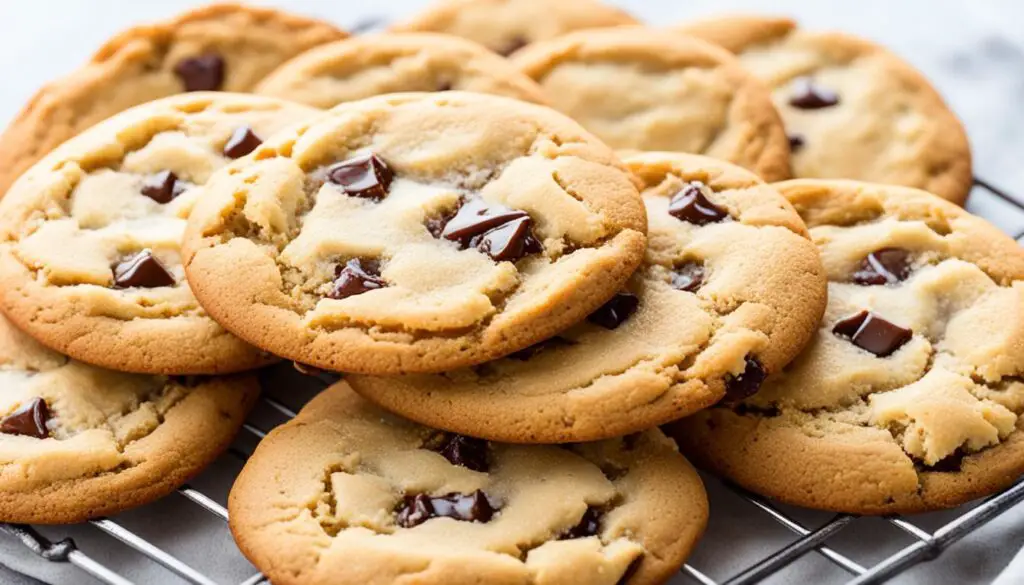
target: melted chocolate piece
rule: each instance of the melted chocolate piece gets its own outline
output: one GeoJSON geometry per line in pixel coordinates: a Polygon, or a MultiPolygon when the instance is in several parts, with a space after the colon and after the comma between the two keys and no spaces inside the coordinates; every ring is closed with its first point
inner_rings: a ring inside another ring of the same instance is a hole
{"type": "Polygon", "coordinates": [[[837,335],[847,338],[855,345],[880,357],[887,357],[911,340],[914,334],[911,330],[900,327],[869,311],[862,311],[857,314],[837,322],[832,331],[837,335]]]}
{"type": "Polygon", "coordinates": [[[704,225],[721,221],[729,216],[728,212],[712,203],[705,194],[705,190],[708,190],[707,186],[699,182],[691,182],[672,197],[669,204],[668,213],[679,220],[699,225],[704,225]]]}
{"type": "Polygon", "coordinates": [[[789,99],[789,104],[796,108],[808,110],[813,109],[820,109],[834,106],[838,104],[840,100],[838,95],[833,91],[816,84],[810,77],[801,77],[794,80],[792,87],[793,90],[789,99]]]}
{"type": "Polygon", "coordinates": [[[523,36],[515,36],[502,46],[494,51],[499,54],[506,57],[528,45],[529,41],[523,36]]]}
{"type": "Polygon", "coordinates": [[[479,198],[471,198],[464,202],[453,216],[449,218],[441,231],[441,237],[451,241],[464,241],[468,244],[468,240],[492,229],[514,220],[529,217],[526,212],[509,208],[498,204],[490,204],[479,198]]]}
{"type": "Polygon", "coordinates": [[[602,510],[592,506],[588,506],[579,523],[562,534],[559,539],[564,540],[580,538],[584,538],[596,535],[600,529],[600,524],[604,514],[602,510]]]}
{"type": "Polygon", "coordinates": [[[736,377],[731,377],[726,380],[726,395],[724,400],[727,404],[731,404],[739,402],[757,393],[767,376],[767,373],[762,365],[756,357],[747,356],[743,373],[736,377]]]}
{"type": "Polygon", "coordinates": [[[480,522],[485,523],[490,521],[496,511],[482,491],[478,490],[468,495],[453,493],[437,497],[421,494],[413,496],[406,496],[398,511],[396,521],[398,525],[404,528],[412,528],[432,518],[439,517],[446,517],[461,521],[480,522]]]}
{"type": "Polygon", "coordinates": [[[114,266],[114,288],[131,288],[135,287],[152,288],[175,285],[175,280],[159,260],[153,256],[150,250],[146,249],[114,266]]]}
{"type": "Polygon", "coordinates": [[[215,91],[221,89],[225,74],[225,64],[223,58],[216,54],[205,54],[199,56],[183,59],[174,66],[174,73],[182,82],[187,92],[200,91],[215,91]]]}
{"type": "Polygon", "coordinates": [[[368,153],[335,164],[327,169],[327,178],[330,182],[341,186],[346,193],[352,196],[379,200],[386,197],[394,176],[393,172],[383,159],[372,153],[368,153]]]}
{"type": "Polygon", "coordinates": [[[555,336],[508,355],[508,359],[514,359],[520,361],[527,361],[537,355],[549,349],[571,346],[577,344],[574,341],[557,336],[555,336]]]}
{"type": "Polygon", "coordinates": [[[262,140],[253,131],[251,127],[246,125],[235,129],[223,148],[223,154],[229,158],[236,159],[249,154],[262,144],[262,140]]]}
{"type": "Polygon", "coordinates": [[[636,295],[626,292],[619,292],[601,307],[586,318],[590,322],[610,330],[616,329],[631,316],[635,313],[639,305],[639,299],[636,295]]]}
{"type": "Polygon", "coordinates": [[[671,273],[671,284],[674,289],[694,293],[704,284],[705,272],[703,265],[697,262],[689,261],[676,267],[671,273]]]}
{"type": "Polygon", "coordinates": [[[50,417],[49,409],[45,400],[39,397],[35,397],[4,418],[0,422],[0,433],[15,435],[20,435],[43,439],[47,438],[49,434],[46,424],[50,417]]]}
{"type": "Polygon", "coordinates": [[[527,255],[542,252],[544,248],[531,231],[532,220],[528,217],[516,219],[495,228],[473,239],[470,244],[496,261],[515,261],[527,255]]]}
{"type": "Polygon", "coordinates": [[[464,202],[454,214],[448,217],[427,220],[426,227],[436,237],[458,242],[463,249],[473,247],[488,255],[496,261],[516,261],[527,255],[542,252],[544,247],[532,232],[532,220],[525,211],[512,209],[499,204],[490,204],[477,197],[464,202]]]}
{"type": "Polygon", "coordinates": [[[792,153],[795,153],[802,149],[806,144],[805,138],[801,135],[793,133],[788,134],[788,140],[790,149],[792,153]]]}
{"type": "Polygon", "coordinates": [[[142,194],[161,204],[168,203],[177,197],[186,190],[190,185],[188,182],[179,180],[175,173],[166,170],[146,177],[140,190],[142,194]]]}
{"type": "Polygon", "coordinates": [[[331,291],[328,295],[329,298],[342,299],[388,286],[388,282],[380,277],[380,271],[378,263],[373,260],[365,260],[357,258],[348,261],[344,266],[336,266],[336,277],[331,291]]]}
{"type": "Polygon", "coordinates": [[[884,248],[869,254],[861,263],[860,267],[853,275],[852,279],[856,284],[865,285],[892,285],[904,281],[912,273],[911,260],[911,253],[907,250],[899,248],[884,248]]]}
{"type": "Polygon", "coordinates": [[[488,451],[488,443],[484,440],[453,433],[446,433],[442,441],[438,446],[436,450],[450,462],[454,465],[461,466],[474,471],[485,472],[489,470],[488,451]]]}

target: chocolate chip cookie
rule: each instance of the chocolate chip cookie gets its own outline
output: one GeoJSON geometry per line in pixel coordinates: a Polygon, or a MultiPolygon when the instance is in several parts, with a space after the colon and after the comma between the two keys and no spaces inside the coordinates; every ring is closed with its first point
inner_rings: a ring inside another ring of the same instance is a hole
{"type": "Polygon", "coordinates": [[[682,26],[681,31],[710,40],[737,54],[743,65],[773,88],[774,100],[789,133],[793,173],[795,177],[855,179],[920,188],[959,204],[965,200],[972,185],[971,153],[963,126],[922,74],[888,50],[870,42],[841,33],[804,30],[788,19],[757,17],[729,17],[682,26]]]}
{"type": "Polygon", "coordinates": [[[477,42],[506,57],[531,43],[552,38],[577,30],[638,24],[633,17],[619,9],[595,0],[561,0],[554,2],[543,0],[440,0],[422,13],[391,28],[396,31],[437,32],[466,38],[477,42]]]}
{"type": "Polygon", "coordinates": [[[377,374],[441,371],[486,361],[525,348],[578,321],[607,301],[640,263],[644,254],[646,224],[643,204],[629,173],[610,150],[572,121],[546,108],[507,98],[464,92],[392,94],[338,106],[324,117],[281,134],[257,148],[253,155],[224,169],[211,181],[190,219],[185,245],[188,279],[202,305],[228,329],[257,346],[298,362],[329,370],[377,374]]]}
{"type": "Polygon", "coordinates": [[[254,377],[214,378],[149,376],[108,371],[71,360],[42,346],[0,316],[0,490],[0,521],[43,524],[80,522],[146,504],[170,493],[209,464],[228,446],[255,400],[259,389],[254,377]]]}
{"type": "Polygon", "coordinates": [[[791,366],[767,380],[759,393],[737,404],[713,408],[677,423],[672,432],[685,450],[704,466],[752,490],[796,505],[861,514],[907,513],[951,507],[998,490],[1020,479],[1024,468],[1024,250],[991,225],[934,196],[918,190],[845,181],[799,180],[776,185],[805,219],[820,250],[830,280],[828,309],[813,342],[791,366]]]}
{"type": "Polygon", "coordinates": [[[274,131],[320,112],[306,106],[264,97],[227,93],[204,92],[175,96],[133,108],[94,127],[53,151],[18,180],[0,203],[0,307],[20,327],[45,344],[76,359],[106,368],[143,373],[206,374],[239,371],[268,363],[271,357],[229,334],[203,312],[186,283],[179,250],[189,211],[202,195],[202,186],[214,170],[249,152],[274,131]]]}
{"type": "Polygon", "coordinates": [[[0,197],[19,175],[52,149],[96,123],[133,106],[182,92],[216,90],[247,92],[276,67],[309,48],[345,37],[345,33],[326,23],[269,9],[229,4],[217,4],[193,10],[166,22],[132,28],[115,36],[95,53],[89,63],[67,76],[43,87],[16,117],[0,138],[0,197]]]}
{"type": "Polygon", "coordinates": [[[567,442],[620,436],[680,418],[723,399],[738,400],[755,391],[766,373],[780,371],[812,336],[825,306],[826,278],[803,223],[781,195],[747,171],[720,161],[695,155],[648,153],[625,159],[628,166],[643,181],[649,226],[649,246],[644,263],[625,287],[584,322],[502,360],[446,374],[393,377],[347,377],[354,389],[385,407],[422,423],[456,432],[510,442],[567,442]]]}
{"type": "Polygon", "coordinates": [[[661,432],[655,429],[620,439],[565,447],[506,445],[440,432],[411,423],[369,405],[341,382],[315,397],[294,420],[270,432],[243,469],[229,496],[230,528],[243,553],[276,585],[355,583],[370,585],[407,582],[421,584],[645,585],[665,582],[680,567],[705,528],[708,512],[706,495],[698,475],[661,432]]]}
{"type": "Polygon", "coordinates": [[[670,32],[639,27],[623,27],[614,29],[583,31],[532,45],[516,54],[512,61],[542,86],[552,106],[575,119],[614,148],[626,150],[683,152],[704,154],[739,164],[770,181],[790,178],[788,141],[781,120],[772,103],[770,91],[727,52],[702,40],[670,32]]]}
{"type": "Polygon", "coordinates": [[[505,60],[473,42],[452,36],[426,33],[405,33],[360,36],[317,47],[289,61],[276,70],[257,87],[256,93],[287,99],[322,108],[383,94],[410,91],[439,91],[460,90],[500,95],[537,103],[544,103],[543,92],[531,79],[505,60]]]}

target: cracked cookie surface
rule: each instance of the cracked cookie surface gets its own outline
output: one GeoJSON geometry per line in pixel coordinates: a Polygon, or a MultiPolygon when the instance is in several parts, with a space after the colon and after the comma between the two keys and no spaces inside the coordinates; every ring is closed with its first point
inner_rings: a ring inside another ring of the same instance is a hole
{"type": "Polygon", "coordinates": [[[258,384],[253,377],[194,378],[141,375],[108,371],[71,360],[42,346],[0,316],[0,490],[0,522],[45,524],[78,522],[115,513],[153,501],[173,491],[209,464],[228,446],[258,395],[258,384]]]}
{"type": "Polygon", "coordinates": [[[188,280],[204,307],[233,333],[264,349],[296,361],[329,370],[377,374],[441,371],[482,362],[522,349],[578,321],[605,302],[623,284],[644,256],[646,223],[643,204],[630,175],[608,148],[566,117],[545,108],[507,98],[461,92],[398,94],[339,105],[322,118],[280,134],[216,175],[190,218],[185,244],[188,280]]]}
{"type": "Polygon", "coordinates": [[[582,31],[533,45],[517,53],[511,60],[540,84],[552,106],[572,117],[614,148],[630,151],[669,151],[702,154],[729,161],[755,172],[769,182],[789,178],[789,148],[782,121],[772,104],[770,91],[729,53],[702,40],[667,31],[636,27],[622,27],[613,29],[582,31]]]}
{"type": "Polygon", "coordinates": [[[270,98],[238,94],[201,92],[167,98],[128,110],[67,142],[27,172],[0,203],[0,299],[6,313],[21,328],[49,346],[82,361],[122,371],[171,374],[203,374],[239,371],[268,363],[273,358],[229,334],[202,310],[186,282],[180,256],[180,245],[189,212],[202,194],[201,186],[214,171],[282,127],[317,114],[317,109],[270,98]]]}
{"type": "Polygon", "coordinates": [[[187,12],[166,22],[135,27],[122,32],[108,41],[80,69],[43,87],[16,117],[0,137],[0,197],[21,174],[53,148],[98,122],[136,105],[188,91],[207,90],[247,92],[276,67],[309,48],[345,37],[345,33],[327,23],[270,9],[228,4],[216,4],[187,12]]]}
{"type": "Polygon", "coordinates": [[[403,33],[360,36],[321,46],[306,52],[278,68],[256,88],[255,93],[291,100],[322,108],[383,94],[413,91],[440,91],[459,90],[500,95],[536,103],[546,103],[542,90],[529,78],[507,61],[471,41],[446,35],[425,33],[403,33]]]}
{"type": "Polygon", "coordinates": [[[920,188],[959,204],[966,199],[972,185],[971,153],[964,127],[923,75],[890,51],[871,42],[841,33],[801,30],[792,20],[762,17],[729,17],[688,24],[678,30],[714,42],[737,54],[741,64],[772,87],[774,100],[789,134],[792,149],[791,162],[794,177],[852,179],[920,188]]]}
{"type": "Polygon", "coordinates": [[[797,505],[854,513],[904,513],[951,507],[996,491],[1016,481],[1024,471],[1024,285],[1024,250],[994,227],[931,194],[911,189],[845,181],[799,180],[776,184],[801,214],[821,252],[829,278],[829,304],[815,340],[785,371],[768,379],[759,393],[731,408],[712,408],[675,424],[672,433],[695,461],[754,491],[797,505]]]}
{"type": "Polygon", "coordinates": [[[340,382],[314,398],[295,419],[269,433],[241,472],[229,497],[230,527],[241,550],[272,582],[282,585],[353,583],[376,585],[410,582],[426,585],[486,583],[494,585],[644,585],[664,582],[680,567],[702,533],[707,520],[707,500],[699,476],[660,431],[652,430],[620,439],[565,447],[508,445],[441,433],[376,409],[340,382]]]}
{"type": "Polygon", "coordinates": [[[750,392],[764,372],[779,372],[811,338],[825,306],[826,277],[801,219],[780,194],[744,169],[706,157],[669,153],[645,153],[624,160],[642,183],[649,224],[649,244],[644,262],[619,295],[582,323],[504,359],[445,374],[392,377],[348,376],[352,388],[387,408],[428,425],[470,435],[511,442],[568,442],[619,436],[672,421],[715,403],[727,394],[750,392]]]}

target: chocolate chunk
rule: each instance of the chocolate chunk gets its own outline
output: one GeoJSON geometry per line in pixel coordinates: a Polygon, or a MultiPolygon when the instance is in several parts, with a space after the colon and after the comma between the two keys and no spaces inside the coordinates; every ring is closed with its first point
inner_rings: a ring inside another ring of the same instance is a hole
{"type": "Polygon", "coordinates": [[[671,283],[672,287],[678,290],[689,292],[695,292],[703,285],[705,274],[704,266],[698,262],[688,261],[676,267],[671,273],[671,283]]]}
{"type": "Polygon", "coordinates": [[[586,319],[590,322],[610,330],[616,329],[631,316],[637,309],[639,305],[639,299],[636,295],[626,292],[619,292],[596,311],[590,314],[586,319]]]}
{"type": "Polygon", "coordinates": [[[833,91],[816,84],[810,77],[799,77],[793,83],[792,88],[792,92],[789,99],[789,104],[794,107],[801,109],[821,109],[837,105],[840,100],[838,95],[833,91]]]}
{"type": "Polygon", "coordinates": [[[188,182],[179,180],[175,173],[166,170],[146,177],[140,190],[142,194],[161,204],[169,203],[190,187],[188,182]]]}
{"type": "Polygon", "coordinates": [[[600,524],[603,517],[603,510],[592,506],[588,506],[579,523],[566,531],[560,536],[560,540],[564,540],[580,538],[584,538],[596,535],[600,529],[600,524]]]}
{"type": "Polygon", "coordinates": [[[406,528],[412,528],[432,518],[439,517],[446,517],[461,521],[480,522],[487,523],[493,516],[495,509],[482,491],[477,490],[468,495],[453,493],[437,497],[432,497],[425,494],[420,494],[413,496],[406,496],[398,512],[396,520],[399,526],[406,528]]]}
{"type": "Polygon", "coordinates": [[[447,222],[441,232],[441,237],[453,241],[465,242],[466,248],[472,237],[480,235],[492,229],[514,220],[529,217],[525,211],[511,209],[499,204],[490,204],[479,198],[472,198],[465,201],[447,222]]]}
{"type": "Polygon", "coordinates": [[[729,216],[728,212],[712,203],[704,193],[709,190],[707,186],[699,182],[691,182],[673,196],[669,204],[668,213],[677,219],[698,225],[703,225],[721,221],[729,216]]]}
{"type": "Polygon", "coordinates": [[[907,250],[899,248],[884,248],[869,254],[861,263],[860,267],[853,275],[852,279],[856,284],[865,285],[875,285],[896,284],[905,280],[912,273],[911,260],[911,253],[907,250]]]}
{"type": "Polygon", "coordinates": [[[757,393],[766,378],[767,374],[763,366],[756,357],[747,356],[745,362],[745,369],[741,375],[734,377],[729,377],[726,381],[726,396],[724,400],[727,404],[737,403],[757,393]]]}
{"type": "Polygon", "coordinates": [[[494,51],[499,54],[506,57],[528,45],[529,41],[523,36],[515,36],[502,46],[494,51]]]}
{"type": "Polygon", "coordinates": [[[328,296],[334,299],[343,299],[351,296],[386,287],[388,283],[380,277],[380,271],[379,264],[373,260],[365,260],[356,258],[348,261],[344,266],[336,266],[336,277],[331,291],[328,296]]]}
{"type": "Polygon", "coordinates": [[[225,73],[225,62],[218,54],[205,54],[195,57],[187,58],[180,61],[174,66],[174,73],[182,82],[187,92],[200,91],[215,91],[221,89],[225,73]]]}
{"type": "Polygon", "coordinates": [[[46,424],[50,417],[49,409],[45,400],[39,397],[35,397],[4,418],[0,422],[0,433],[15,435],[21,435],[44,439],[48,437],[49,433],[46,424]]]}
{"type": "Polygon", "coordinates": [[[523,217],[506,223],[487,232],[478,237],[479,241],[471,244],[480,251],[488,255],[495,261],[515,261],[527,255],[542,252],[543,248],[532,232],[532,220],[528,217],[523,217]]]}
{"type": "Polygon", "coordinates": [[[453,433],[447,435],[439,447],[438,452],[454,465],[461,466],[474,471],[485,472],[489,469],[488,454],[488,445],[487,441],[453,433]]]}
{"type": "Polygon", "coordinates": [[[543,352],[549,349],[571,346],[577,344],[574,341],[557,336],[555,336],[508,355],[508,359],[514,359],[520,361],[526,361],[543,352]]]}
{"type": "Polygon", "coordinates": [[[116,288],[131,288],[135,287],[152,288],[175,285],[175,279],[158,259],[153,256],[150,250],[146,249],[129,258],[122,261],[114,266],[114,284],[116,288]]]}
{"type": "Polygon", "coordinates": [[[804,147],[806,143],[805,138],[801,135],[793,133],[789,133],[788,138],[789,146],[792,153],[796,153],[804,147]]]}
{"type": "Polygon", "coordinates": [[[496,261],[515,261],[527,255],[542,252],[543,246],[532,231],[532,220],[525,211],[512,209],[499,204],[490,204],[478,198],[473,198],[464,202],[452,216],[427,220],[427,229],[437,237],[459,242],[463,249],[473,247],[488,255],[496,261]]]}
{"type": "Polygon", "coordinates": [[[415,496],[406,496],[403,503],[402,507],[399,508],[396,520],[398,525],[406,528],[410,528],[421,524],[434,516],[434,510],[432,504],[432,498],[425,494],[419,494],[415,496]]]}
{"type": "Polygon", "coordinates": [[[235,129],[223,148],[223,154],[230,158],[236,159],[249,154],[262,144],[262,140],[253,132],[252,128],[246,125],[235,129]]]}
{"type": "Polygon", "coordinates": [[[862,311],[857,314],[837,322],[833,329],[834,334],[847,338],[855,345],[880,357],[887,357],[911,340],[914,334],[911,330],[900,327],[869,311],[862,311]]]}
{"type": "Polygon", "coordinates": [[[381,158],[371,152],[335,164],[328,168],[327,177],[330,182],[341,186],[346,193],[353,196],[374,199],[382,199],[387,196],[389,188],[394,176],[393,172],[381,158]]]}

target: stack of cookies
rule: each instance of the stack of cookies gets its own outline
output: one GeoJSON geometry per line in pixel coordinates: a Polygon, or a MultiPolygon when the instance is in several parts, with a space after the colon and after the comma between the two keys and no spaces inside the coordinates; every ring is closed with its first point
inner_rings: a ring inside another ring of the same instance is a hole
{"type": "Polygon", "coordinates": [[[242,551],[274,584],[662,584],[678,571],[708,522],[708,504],[700,478],[678,449],[710,472],[788,504],[859,514],[907,513],[955,506],[1013,484],[1024,472],[1024,250],[994,227],[959,208],[971,185],[970,152],[961,125],[919,73],[883,48],[845,35],[803,30],[788,20],[741,16],[654,30],[595,0],[446,0],[385,33],[350,38],[332,25],[266,9],[221,4],[117,35],[78,71],[43,88],[0,139],[0,377],[0,522],[73,523],[148,503],[174,490],[224,451],[258,396],[255,370],[282,360],[343,376],[262,442],[236,481],[229,503],[231,529],[242,551]]]}

